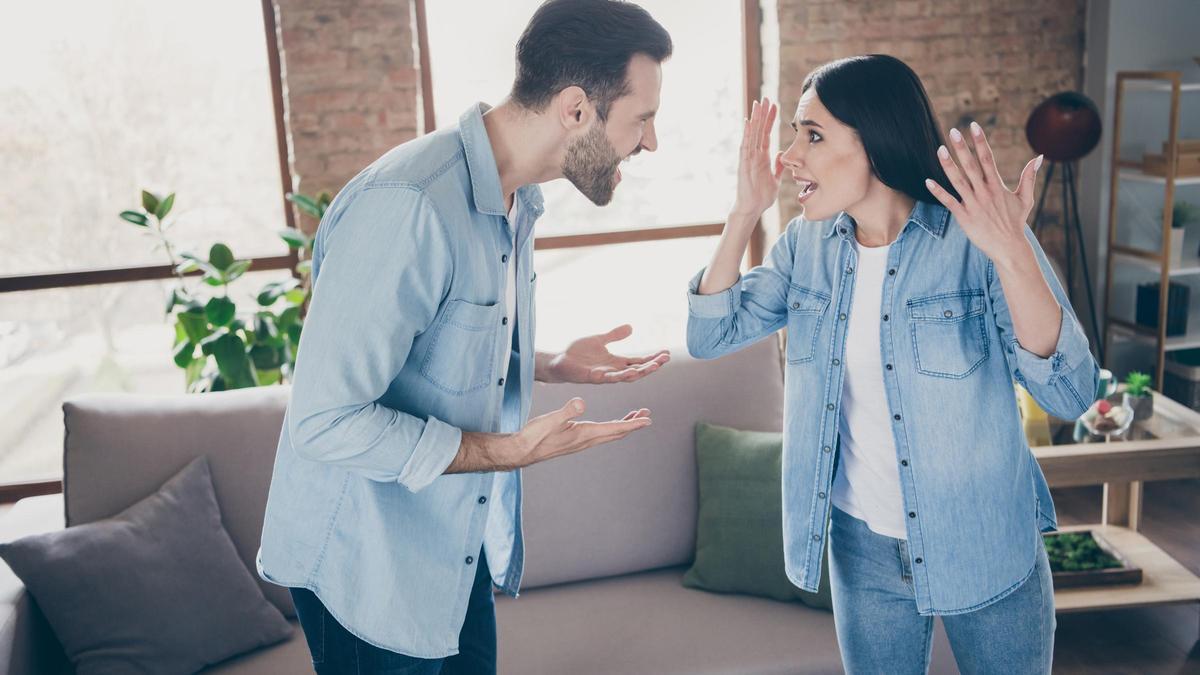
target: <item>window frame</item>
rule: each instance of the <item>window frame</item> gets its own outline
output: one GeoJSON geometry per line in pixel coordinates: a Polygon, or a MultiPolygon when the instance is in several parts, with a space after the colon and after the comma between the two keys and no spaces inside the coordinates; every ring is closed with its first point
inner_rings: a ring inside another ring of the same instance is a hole
{"type": "MultiPolygon", "coordinates": [[[[175,276],[171,265],[136,265],[10,275],[0,275],[0,293],[15,292],[169,279],[175,276]]],[[[535,237],[535,250],[549,250],[721,235],[725,226],[723,221],[581,234],[535,237]]],[[[289,163],[280,52],[277,36],[276,13],[273,0],[261,0],[262,12],[274,111],[281,182],[281,197],[287,226],[295,227],[295,212],[285,196],[294,190],[294,181],[289,163]]],[[[753,102],[759,98],[763,82],[761,31],[761,9],[758,0],[742,0],[741,23],[743,55],[744,114],[748,116],[753,102]]],[[[422,104],[423,132],[430,133],[436,128],[425,0],[414,0],[414,6],[422,104]]],[[[0,482],[0,504],[7,504],[28,497],[62,492],[62,479],[0,482]]],[[[285,255],[250,258],[254,270],[294,270],[300,258],[293,248],[285,255]]],[[[751,267],[762,263],[765,246],[765,232],[760,219],[750,240],[748,260],[751,267]]]]}

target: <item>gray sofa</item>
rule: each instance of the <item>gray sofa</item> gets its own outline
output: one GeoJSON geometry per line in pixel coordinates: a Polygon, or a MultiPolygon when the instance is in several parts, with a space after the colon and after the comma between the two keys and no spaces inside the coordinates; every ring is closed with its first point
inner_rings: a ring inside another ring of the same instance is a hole
{"type": "MultiPolygon", "coordinates": [[[[783,388],[776,340],[768,340],[720,361],[696,362],[679,353],[668,367],[639,383],[613,386],[537,385],[534,414],[555,408],[574,394],[586,398],[590,419],[612,418],[641,405],[653,409],[655,425],[621,442],[543,464],[526,470],[525,527],[528,560],[521,598],[497,597],[501,673],[583,675],[589,673],[842,673],[831,614],[792,603],[684,589],[679,582],[694,552],[697,497],[693,428],[698,420],[750,430],[778,430],[781,424],[783,388]]],[[[247,567],[252,571],[275,448],[288,392],[284,386],[215,394],[178,396],[88,395],[65,403],[65,494],[22,500],[0,520],[0,541],[61,527],[64,521],[76,525],[109,516],[147,495],[197,455],[207,454],[224,522],[247,567]]],[[[13,573],[0,562],[0,675],[70,672],[52,633],[13,573]]],[[[311,672],[305,641],[298,629],[289,641],[217,665],[204,672],[228,674],[311,672]]],[[[935,636],[933,673],[957,673],[940,622],[935,636]]],[[[264,595],[294,621],[294,612],[286,590],[261,582],[264,595]]]]}

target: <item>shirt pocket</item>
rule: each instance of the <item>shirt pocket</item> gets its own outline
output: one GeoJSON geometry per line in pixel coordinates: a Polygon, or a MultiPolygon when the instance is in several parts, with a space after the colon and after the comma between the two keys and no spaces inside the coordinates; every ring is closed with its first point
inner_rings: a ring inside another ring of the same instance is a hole
{"type": "Polygon", "coordinates": [[[988,358],[989,348],[986,332],[984,294],[982,290],[971,289],[911,299],[907,303],[909,313],[915,364],[918,372],[926,375],[957,379],[967,377],[988,358]]]}
{"type": "Polygon", "coordinates": [[[787,326],[787,363],[794,364],[811,361],[815,353],[815,347],[821,323],[830,302],[830,295],[790,283],[787,300],[788,317],[787,326]]]}
{"type": "Polygon", "coordinates": [[[491,382],[494,368],[497,328],[500,324],[500,305],[480,305],[461,300],[451,300],[436,328],[420,370],[421,375],[441,390],[457,395],[465,394],[483,388],[491,382]]]}

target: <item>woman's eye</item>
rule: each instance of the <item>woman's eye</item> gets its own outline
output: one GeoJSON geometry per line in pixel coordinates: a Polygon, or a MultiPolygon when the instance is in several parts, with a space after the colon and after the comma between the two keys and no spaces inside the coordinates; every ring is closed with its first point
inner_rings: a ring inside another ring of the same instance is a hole
{"type": "Polygon", "coordinates": [[[821,141],[822,139],[821,135],[817,132],[813,131],[809,131],[809,139],[810,143],[816,143],[821,141]]]}

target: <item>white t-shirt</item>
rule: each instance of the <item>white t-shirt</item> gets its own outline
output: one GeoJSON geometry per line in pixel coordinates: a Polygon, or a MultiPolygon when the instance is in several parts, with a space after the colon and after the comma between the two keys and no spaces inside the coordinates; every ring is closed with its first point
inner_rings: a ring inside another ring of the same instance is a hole
{"type": "Polygon", "coordinates": [[[845,372],[839,428],[841,438],[839,466],[832,490],[832,503],[848,514],[864,521],[872,532],[897,539],[907,539],[897,455],[884,382],[880,343],[882,293],[890,246],[864,247],[856,241],[858,260],[852,306],[848,322],[844,363],[845,372]]]}

